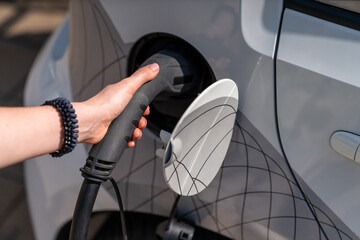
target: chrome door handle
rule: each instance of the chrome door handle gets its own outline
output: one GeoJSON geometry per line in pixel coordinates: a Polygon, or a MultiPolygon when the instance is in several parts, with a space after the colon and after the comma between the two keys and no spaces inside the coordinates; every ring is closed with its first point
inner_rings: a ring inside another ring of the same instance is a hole
{"type": "Polygon", "coordinates": [[[359,163],[360,163],[360,148],[359,150],[360,142],[360,136],[350,132],[342,131],[338,131],[334,133],[333,133],[330,140],[330,144],[333,150],[340,154],[341,155],[351,160],[353,160],[359,163]]]}

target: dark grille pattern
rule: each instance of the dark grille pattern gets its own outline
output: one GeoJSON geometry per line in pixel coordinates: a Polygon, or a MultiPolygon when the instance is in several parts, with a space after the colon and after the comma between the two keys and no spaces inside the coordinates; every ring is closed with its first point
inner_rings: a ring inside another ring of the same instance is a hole
{"type": "MultiPolygon", "coordinates": [[[[222,168],[217,177],[209,188],[202,193],[192,198],[193,209],[182,213],[183,217],[194,219],[204,226],[209,226],[226,235],[238,239],[320,239],[324,237],[318,224],[301,193],[298,185],[292,176],[285,162],[258,133],[243,116],[238,116],[238,121],[235,126],[232,143],[222,168]],[[207,224],[202,223],[204,218],[208,219],[207,224]],[[212,215],[207,218],[203,215],[212,215]],[[212,199],[216,196],[215,201],[212,199]]],[[[313,205],[315,210],[326,235],[331,239],[357,239],[346,227],[341,230],[336,226],[335,222],[328,217],[324,211],[313,205]],[[318,215],[321,210],[321,217],[318,215]]],[[[187,199],[183,198],[178,207],[187,206],[187,199]]]]}
{"type": "MultiPolygon", "coordinates": [[[[244,115],[238,114],[237,121],[228,154],[220,171],[209,187],[198,195],[191,197],[182,197],[178,206],[178,215],[191,221],[205,228],[218,232],[235,239],[330,239],[358,239],[301,181],[301,185],[308,197],[304,197],[298,184],[292,175],[285,160],[272,146],[251,124],[244,115]]],[[[98,2],[94,1],[81,0],[72,2],[72,8],[80,8],[84,10],[76,12],[83,13],[73,25],[76,30],[84,32],[73,39],[75,46],[73,54],[77,55],[75,59],[84,59],[84,61],[72,62],[72,78],[83,80],[72,82],[76,100],[82,100],[91,96],[107,84],[118,81],[119,77],[125,77],[125,68],[130,45],[124,44],[98,2]]],[[[163,178],[162,159],[156,158],[156,149],[163,147],[160,139],[154,139],[153,135],[145,132],[142,141],[138,142],[135,148],[127,151],[119,162],[113,173],[124,196],[124,206],[129,211],[136,211],[168,216],[176,196],[168,188],[163,178]]]]}
{"type": "MultiPolygon", "coordinates": [[[[322,228],[329,239],[358,239],[333,213],[317,200],[316,195],[312,196],[311,200],[320,204],[321,208],[311,204],[316,213],[316,218],[307,204],[309,200],[303,197],[298,184],[292,176],[284,160],[249,123],[244,116],[238,114],[231,145],[223,165],[217,176],[207,189],[197,195],[190,197],[182,197],[178,205],[178,215],[203,227],[235,239],[327,239],[322,232],[322,228]],[[320,223],[320,227],[316,219],[317,217],[320,223]]],[[[136,148],[127,152],[118,166],[113,171],[124,195],[126,209],[130,211],[138,211],[168,216],[175,196],[167,187],[162,177],[162,160],[156,157],[154,149],[161,148],[161,143],[145,134],[145,139],[139,142],[136,148]]]]}
{"type": "Polygon", "coordinates": [[[72,79],[78,79],[72,82],[72,87],[74,94],[74,100],[80,100],[87,99],[91,97],[107,85],[117,82],[126,75],[126,64],[129,47],[125,44],[122,41],[111,24],[98,1],[79,0],[70,2],[70,11],[76,12],[76,18],[70,19],[72,24],[71,41],[73,47],[70,58],[70,67],[72,79]]]}

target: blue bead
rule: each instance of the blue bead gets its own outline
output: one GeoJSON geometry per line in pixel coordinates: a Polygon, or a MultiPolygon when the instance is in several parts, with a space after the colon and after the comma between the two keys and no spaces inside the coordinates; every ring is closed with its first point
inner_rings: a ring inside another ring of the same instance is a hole
{"type": "Polygon", "coordinates": [[[63,147],[59,150],[49,154],[53,157],[60,157],[65,154],[71,152],[75,147],[77,142],[78,136],[79,130],[76,130],[78,121],[76,118],[75,109],[73,109],[73,106],[70,101],[65,98],[61,97],[54,98],[56,99],[45,101],[44,105],[50,105],[56,108],[59,113],[60,113],[62,122],[64,129],[64,143],[63,147]]]}

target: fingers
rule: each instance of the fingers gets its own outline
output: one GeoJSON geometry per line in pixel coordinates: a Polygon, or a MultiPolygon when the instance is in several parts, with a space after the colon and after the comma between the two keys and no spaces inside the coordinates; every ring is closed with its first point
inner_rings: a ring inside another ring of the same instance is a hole
{"type": "Polygon", "coordinates": [[[116,84],[114,84],[115,88],[114,89],[121,95],[122,99],[122,106],[124,106],[125,107],[137,90],[145,83],[155,78],[156,76],[159,72],[159,66],[156,62],[147,66],[140,68],[129,77],[121,81],[116,84]]]}
{"type": "Polygon", "coordinates": [[[142,133],[140,129],[138,128],[136,128],[133,133],[132,138],[129,142],[127,146],[128,148],[136,146],[135,145],[135,141],[140,139],[142,137],[142,133]]]}
{"type": "Polygon", "coordinates": [[[138,128],[136,128],[133,133],[132,138],[132,140],[138,140],[142,137],[142,133],[140,129],[138,128]]]}
{"type": "MultiPolygon", "coordinates": [[[[124,110],[139,87],[156,77],[159,72],[159,64],[154,63],[147,66],[140,68],[129,77],[117,83],[109,85],[97,94],[83,103],[83,105],[90,109],[87,113],[88,117],[82,122],[84,126],[88,125],[93,127],[85,127],[85,129],[91,129],[88,139],[95,139],[88,142],[97,143],[104,137],[111,122],[124,110]]],[[[146,120],[142,119],[139,123],[140,124],[139,129],[142,129],[146,127],[146,120]]],[[[150,111],[148,107],[144,112],[144,116],[149,115],[150,111]]],[[[134,143],[130,143],[129,146],[134,145],[134,143]]],[[[136,133],[134,139],[137,140],[136,133]]],[[[141,131],[139,136],[141,137],[141,131]]]]}
{"type": "Polygon", "coordinates": [[[130,81],[135,84],[139,87],[143,84],[155,78],[159,71],[159,66],[157,63],[153,63],[153,64],[148,65],[139,69],[132,74],[128,79],[130,81]]]}
{"type": "Polygon", "coordinates": [[[133,140],[129,141],[129,142],[127,146],[127,148],[130,148],[135,146],[135,144],[134,140],[133,140]]]}
{"type": "Polygon", "coordinates": [[[157,63],[153,63],[151,64],[141,68],[134,72],[131,76],[131,78],[133,78],[140,82],[142,84],[148,81],[153,79],[157,74],[159,71],[159,66],[157,63]]]}
{"type": "MultiPolygon", "coordinates": [[[[146,118],[142,117],[139,122],[138,127],[134,130],[131,141],[128,143],[127,148],[130,148],[135,146],[135,140],[139,140],[142,136],[142,132],[141,130],[145,128],[147,126],[147,122],[146,118]]],[[[150,112],[149,107],[148,107],[144,114],[148,115],[150,112]]]]}
{"type": "Polygon", "coordinates": [[[146,116],[150,114],[150,107],[148,106],[143,115],[146,116]]]}
{"type": "Polygon", "coordinates": [[[147,122],[146,118],[142,117],[139,122],[138,127],[141,131],[143,129],[147,126],[147,122]]]}

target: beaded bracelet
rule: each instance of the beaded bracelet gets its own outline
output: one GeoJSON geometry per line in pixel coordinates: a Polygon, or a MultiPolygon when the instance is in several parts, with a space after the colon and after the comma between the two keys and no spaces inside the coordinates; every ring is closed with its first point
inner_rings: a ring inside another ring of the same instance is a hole
{"type": "Polygon", "coordinates": [[[75,148],[78,141],[78,130],[76,130],[79,126],[75,124],[79,121],[76,118],[75,110],[70,102],[65,98],[60,97],[49,101],[45,101],[44,105],[50,105],[56,108],[60,112],[63,126],[64,130],[64,142],[63,147],[59,150],[49,154],[53,157],[60,157],[65,154],[69,153],[75,148]]]}

